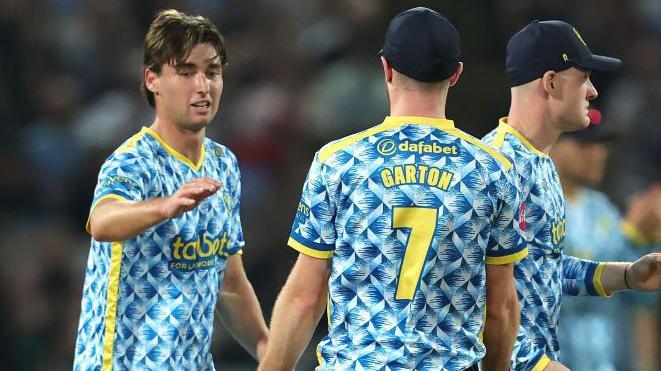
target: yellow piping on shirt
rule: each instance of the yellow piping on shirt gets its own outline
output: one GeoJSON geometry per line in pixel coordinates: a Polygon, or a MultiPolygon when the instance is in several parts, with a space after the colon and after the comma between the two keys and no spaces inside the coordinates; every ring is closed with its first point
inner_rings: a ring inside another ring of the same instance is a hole
{"type": "Polygon", "coordinates": [[[113,242],[111,245],[111,257],[110,270],[108,282],[105,329],[102,362],[102,371],[108,371],[112,370],[113,355],[113,351],[116,329],[116,321],[118,297],[120,272],[123,253],[123,242],[113,242]]]}

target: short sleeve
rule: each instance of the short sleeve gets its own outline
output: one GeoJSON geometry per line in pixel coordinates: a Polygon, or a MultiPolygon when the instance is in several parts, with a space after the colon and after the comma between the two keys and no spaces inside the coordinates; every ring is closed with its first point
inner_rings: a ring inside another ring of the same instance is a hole
{"type": "Polygon", "coordinates": [[[496,213],[493,220],[486,252],[486,263],[496,265],[509,264],[520,260],[528,255],[527,243],[525,239],[525,232],[527,228],[525,217],[525,205],[522,199],[521,194],[513,178],[513,171],[509,171],[502,170],[499,175],[491,184],[491,190],[492,196],[495,200],[495,209],[496,213]]]}
{"type": "Polygon", "coordinates": [[[240,215],[241,183],[241,178],[240,171],[236,157],[228,151],[231,159],[230,171],[227,179],[227,183],[228,193],[227,191],[228,203],[231,205],[230,209],[228,239],[228,254],[233,255],[237,253],[240,253],[245,243],[243,235],[240,215]]]}
{"type": "MultiPolygon", "coordinates": [[[[93,201],[90,210],[90,215],[98,203],[103,200],[109,198],[119,199],[133,201],[139,201],[145,198],[146,192],[150,177],[150,168],[145,160],[138,155],[136,151],[116,151],[105,161],[100,170],[94,193],[93,201]]],[[[89,231],[89,219],[85,228],[89,231]]]]}
{"type": "Polygon", "coordinates": [[[335,208],[331,200],[331,195],[328,188],[326,169],[319,159],[319,154],[317,153],[311,166],[305,182],[290,236],[288,245],[302,253],[317,258],[332,258],[336,240],[335,221],[335,208]]]}

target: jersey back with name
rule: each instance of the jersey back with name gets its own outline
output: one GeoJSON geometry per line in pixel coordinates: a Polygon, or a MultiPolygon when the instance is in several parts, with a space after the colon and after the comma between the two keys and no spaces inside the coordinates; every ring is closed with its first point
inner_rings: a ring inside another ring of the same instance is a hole
{"type": "Polygon", "coordinates": [[[565,202],[557,171],[550,157],[534,148],[523,136],[501,119],[499,126],[483,138],[484,142],[492,146],[512,159],[521,194],[524,199],[525,210],[526,238],[529,242],[529,255],[515,265],[515,278],[521,313],[521,325],[513,353],[518,363],[525,363],[544,352],[553,359],[557,359],[558,346],[557,328],[562,292],[562,254],[565,241],[565,202]]]}
{"type": "Polygon", "coordinates": [[[366,369],[419,370],[455,370],[467,368],[483,357],[484,349],[479,337],[484,314],[485,296],[485,263],[502,264],[518,260],[527,253],[518,228],[519,197],[512,179],[508,173],[509,161],[474,138],[455,128],[452,121],[417,117],[388,117],[383,123],[365,131],[330,143],[316,154],[305,184],[289,241],[290,246],[309,256],[333,259],[329,281],[329,334],[319,344],[320,367],[324,370],[366,369]]]}
{"type": "Polygon", "coordinates": [[[214,368],[210,352],[214,310],[228,256],[239,252],[244,243],[239,216],[240,177],[236,158],[228,149],[208,139],[204,141],[202,156],[198,164],[194,164],[170,147],[148,128],[144,128],[110,156],[102,166],[94,196],[93,209],[102,200],[109,198],[137,201],[172,195],[183,185],[194,178],[210,177],[222,182],[221,189],[192,210],[148,229],[133,238],[118,242],[100,242],[93,239],[87,264],[74,362],[74,370],[152,370],[156,369],[207,370],[214,368]]]}

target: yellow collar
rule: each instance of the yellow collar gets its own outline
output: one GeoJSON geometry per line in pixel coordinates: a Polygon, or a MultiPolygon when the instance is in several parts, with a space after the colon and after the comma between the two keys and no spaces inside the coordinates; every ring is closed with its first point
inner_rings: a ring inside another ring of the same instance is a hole
{"type": "Polygon", "coordinates": [[[405,124],[409,124],[429,126],[435,127],[443,130],[454,129],[454,123],[452,120],[435,118],[428,117],[406,116],[386,116],[383,125],[390,126],[400,126],[405,124]]]}
{"type": "Polygon", "coordinates": [[[203,143],[199,160],[197,164],[195,164],[187,157],[176,150],[168,144],[155,132],[151,129],[146,127],[142,127],[142,132],[147,133],[159,142],[162,147],[171,155],[195,171],[199,171],[205,159],[206,153],[204,143],[203,143]]]}
{"type": "Polygon", "coordinates": [[[548,157],[548,154],[544,153],[545,152],[540,151],[536,148],[520,133],[514,128],[507,123],[507,117],[504,117],[499,120],[499,125],[497,129],[499,131],[503,131],[511,134],[518,138],[524,146],[531,150],[534,153],[540,156],[544,157],[548,157]]]}

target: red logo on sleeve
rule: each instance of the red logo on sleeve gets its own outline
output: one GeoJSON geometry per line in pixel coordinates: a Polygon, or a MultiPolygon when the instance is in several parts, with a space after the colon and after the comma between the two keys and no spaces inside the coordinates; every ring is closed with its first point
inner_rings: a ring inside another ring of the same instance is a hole
{"type": "Polygon", "coordinates": [[[525,203],[522,202],[520,206],[519,213],[519,217],[518,221],[519,223],[519,227],[524,233],[527,229],[527,226],[525,218],[525,209],[526,211],[525,203]]]}

